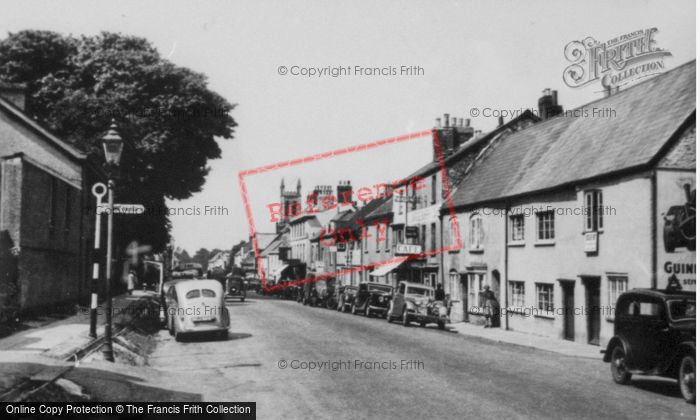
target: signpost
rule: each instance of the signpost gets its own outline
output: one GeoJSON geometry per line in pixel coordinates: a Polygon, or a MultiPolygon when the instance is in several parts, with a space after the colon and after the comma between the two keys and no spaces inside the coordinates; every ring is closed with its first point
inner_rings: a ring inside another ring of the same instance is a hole
{"type": "MultiPolygon", "coordinates": [[[[91,288],[90,322],[89,336],[96,339],[97,307],[98,299],[97,290],[97,286],[99,279],[99,275],[100,271],[99,266],[99,254],[101,230],[101,220],[100,213],[96,211],[95,228],[93,254],[93,266],[91,288]]],[[[107,191],[106,185],[98,182],[92,186],[92,193],[96,199],[96,208],[103,206],[102,199],[107,191]]]]}
{"type": "MultiPolygon", "coordinates": [[[[93,264],[91,290],[90,315],[90,324],[89,335],[94,338],[98,335],[96,333],[97,315],[98,295],[97,293],[100,270],[99,257],[100,259],[101,225],[101,214],[110,214],[110,203],[103,203],[103,197],[108,193],[108,187],[103,183],[99,182],[94,184],[91,191],[96,200],[95,230],[94,234],[93,255],[93,264]]],[[[113,204],[113,209],[112,214],[133,215],[139,215],[145,213],[145,206],[138,204],[113,204]]],[[[141,252],[150,252],[152,248],[148,245],[138,247],[137,243],[136,256],[141,252]]]]}

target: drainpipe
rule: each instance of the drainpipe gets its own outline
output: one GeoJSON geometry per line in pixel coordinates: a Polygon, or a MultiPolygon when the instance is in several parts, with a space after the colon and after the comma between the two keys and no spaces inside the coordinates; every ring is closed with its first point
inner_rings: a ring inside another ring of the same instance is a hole
{"type": "Polygon", "coordinates": [[[509,285],[508,280],[508,254],[509,250],[508,243],[508,224],[510,207],[508,201],[505,202],[504,231],[505,236],[504,239],[504,272],[503,276],[504,282],[503,284],[504,288],[504,295],[505,317],[505,330],[509,330],[509,316],[507,308],[508,308],[508,289],[509,285]]]}
{"type": "Polygon", "coordinates": [[[655,290],[658,286],[657,271],[657,259],[658,255],[657,248],[657,220],[656,216],[657,212],[657,173],[656,169],[652,169],[651,178],[651,226],[652,232],[651,269],[651,275],[652,283],[651,287],[655,290]]]}

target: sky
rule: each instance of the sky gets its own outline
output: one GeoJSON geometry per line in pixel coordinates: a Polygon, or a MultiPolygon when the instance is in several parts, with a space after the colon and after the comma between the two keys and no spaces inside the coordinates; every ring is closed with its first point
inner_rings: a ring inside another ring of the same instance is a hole
{"type": "MultiPolygon", "coordinates": [[[[640,29],[657,28],[656,45],[672,53],[664,62],[668,70],[696,58],[694,1],[503,1],[366,0],[331,4],[315,0],[203,1],[1,1],[0,35],[25,29],[53,30],[64,34],[91,35],[105,30],[148,38],[168,60],[207,75],[210,88],[237,105],[232,114],[238,124],[234,140],[219,140],[223,157],[210,162],[211,171],[202,190],[186,200],[169,202],[173,209],[199,209],[199,215],[172,216],[174,244],[193,252],[200,248],[228,248],[248,236],[249,228],[238,179],[240,171],[430,129],[445,112],[456,118],[470,118],[473,127],[486,132],[498,125],[496,117],[483,117],[484,108],[518,110],[535,108],[544,88],[556,89],[566,110],[602,97],[600,84],[570,89],[561,76],[569,63],[563,55],[567,43],[590,36],[602,42],[640,29]],[[303,68],[329,67],[395,68],[397,75],[292,76],[303,68]],[[400,75],[401,66],[419,66],[423,71],[413,75],[400,75]],[[481,111],[478,117],[468,116],[473,107],[481,111]]],[[[245,177],[254,222],[257,231],[273,231],[266,205],[279,201],[279,182],[284,177],[289,190],[301,179],[303,195],[319,184],[335,185],[340,180],[350,180],[355,188],[404,177],[433,159],[429,136],[245,177]]]]}

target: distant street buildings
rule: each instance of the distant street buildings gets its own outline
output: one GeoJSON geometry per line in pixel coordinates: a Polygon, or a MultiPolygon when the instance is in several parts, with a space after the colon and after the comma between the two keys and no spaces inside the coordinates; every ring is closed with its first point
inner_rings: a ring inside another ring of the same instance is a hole
{"type": "MultiPolygon", "coordinates": [[[[341,197],[347,189],[355,197],[350,181],[339,181],[338,186],[318,186],[303,199],[300,181],[294,191],[286,191],[283,180],[280,187],[281,214],[288,216],[278,221],[272,240],[258,239],[263,274],[269,286],[282,285],[289,281],[323,276],[312,286],[318,288],[374,282],[395,286],[403,280],[434,286],[442,284],[452,305],[451,320],[484,323],[484,291],[488,285],[500,304],[500,328],[509,329],[596,345],[607,343],[613,332],[614,305],[621,292],[637,287],[652,288],[680,287],[695,291],[695,61],[576,109],[564,112],[556,91],[546,90],[538,101],[538,116],[527,110],[485,134],[474,130],[468,119],[440,118],[433,132],[438,146],[431,161],[416,171],[407,170],[406,184],[396,186],[389,196],[327,209],[322,205],[325,196],[341,197]],[[293,210],[310,203],[317,211],[297,213],[293,210]],[[610,109],[615,113],[597,114],[593,109],[610,109]],[[421,180],[419,188],[409,180],[421,180]]],[[[249,242],[239,247],[239,268],[251,254],[249,242]]]]}

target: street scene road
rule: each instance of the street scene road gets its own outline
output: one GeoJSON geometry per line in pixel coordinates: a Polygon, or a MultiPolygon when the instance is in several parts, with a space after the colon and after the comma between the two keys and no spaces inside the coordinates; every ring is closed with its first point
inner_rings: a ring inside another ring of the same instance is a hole
{"type": "Polygon", "coordinates": [[[152,368],[175,374],[169,376],[168,389],[201,395],[202,399],[212,401],[256,401],[260,418],[279,417],[301,418],[313,415],[334,418],[381,418],[386,417],[453,418],[467,412],[473,417],[506,418],[673,418],[694,417],[694,406],[684,403],[673,381],[656,378],[635,378],[630,386],[618,386],[611,381],[608,364],[593,360],[562,356],[554,353],[461,336],[449,331],[439,331],[434,325],[405,327],[376,318],[367,318],[320,308],[311,308],[295,302],[264,298],[254,298],[230,304],[231,324],[228,341],[212,341],[205,338],[178,343],[164,330],[159,333],[159,345],[148,360],[152,368]],[[300,368],[307,362],[329,362],[350,361],[336,371],[328,369],[311,371],[300,368]],[[360,363],[409,361],[406,370],[355,366],[356,360],[360,363]]]}
{"type": "Polygon", "coordinates": [[[168,0],[74,4],[65,0],[29,0],[2,4],[0,41],[0,413],[19,418],[62,413],[93,417],[182,415],[200,418],[279,418],[696,419],[696,313],[697,65],[695,1],[647,0],[641,9],[632,0],[575,2],[410,2],[379,0],[329,3],[316,0],[199,2],[168,0]]]}

